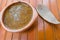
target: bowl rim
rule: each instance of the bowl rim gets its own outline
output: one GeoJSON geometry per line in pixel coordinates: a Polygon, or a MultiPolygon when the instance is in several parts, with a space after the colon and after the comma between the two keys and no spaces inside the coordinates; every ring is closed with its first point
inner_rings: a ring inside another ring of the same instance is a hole
{"type": "Polygon", "coordinates": [[[6,30],[10,32],[19,32],[23,31],[27,29],[32,25],[34,21],[37,17],[37,13],[34,7],[29,3],[25,1],[18,1],[14,2],[13,2],[6,6],[2,11],[1,21],[2,27],[6,30]],[[20,29],[17,29],[13,30],[15,29],[10,29],[5,26],[3,22],[3,16],[4,12],[7,8],[15,3],[19,3],[18,2],[22,2],[27,4],[32,8],[33,14],[33,15],[29,23],[24,27],[20,29]]]}

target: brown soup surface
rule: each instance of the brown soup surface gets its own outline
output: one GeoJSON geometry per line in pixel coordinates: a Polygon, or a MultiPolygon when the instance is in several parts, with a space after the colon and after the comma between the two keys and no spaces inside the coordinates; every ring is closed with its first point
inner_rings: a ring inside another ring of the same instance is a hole
{"type": "Polygon", "coordinates": [[[12,5],[11,5],[5,10],[4,15],[3,21],[5,26],[11,29],[19,29],[27,25],[31,19],[33,14],[32,8],[27,4],[26,3],[18,2],[20,3],[16,3],[12,5]]]}

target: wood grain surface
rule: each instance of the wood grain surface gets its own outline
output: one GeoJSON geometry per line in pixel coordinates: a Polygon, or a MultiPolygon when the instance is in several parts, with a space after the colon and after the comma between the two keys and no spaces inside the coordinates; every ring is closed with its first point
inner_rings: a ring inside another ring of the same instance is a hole
{"type": "MultiPolygon", "coordinates": [[[[2,25],[0,23],[0,40],[60,40],[60,25],[54,25],[49,23],[44,20],[39,16],[38,17],[32,25],[31,28],[30,28],[27,30],[23,32],[14,33],[6,31],[3,27],[2,29],[2,25]]],[[[60,0],[0,0],[0,13],[4,7],[9,4],[16,1],[24,1],[29,2],[35,9],[38,4],[43,4],[47,6],[53,13],[60,22],[60,0]]]]}

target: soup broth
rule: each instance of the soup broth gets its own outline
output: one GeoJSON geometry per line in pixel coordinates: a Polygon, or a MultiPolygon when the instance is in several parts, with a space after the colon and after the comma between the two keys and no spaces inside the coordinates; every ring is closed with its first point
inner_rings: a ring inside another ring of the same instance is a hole
{"type": "Polygon", "coordinates": [[[4,15],[3,21],[5,26],[11,29],[19,29],[27,25],[30,21],[32,17],[33,13],[32,9],[29,5],[25,3],[19,2],[20,3],[16,3],[12,5],[11,5],[5,10],[4,15]]]}

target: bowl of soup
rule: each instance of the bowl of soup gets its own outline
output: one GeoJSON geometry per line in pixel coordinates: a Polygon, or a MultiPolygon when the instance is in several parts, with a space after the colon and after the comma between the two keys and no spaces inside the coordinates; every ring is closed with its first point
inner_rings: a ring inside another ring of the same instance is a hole
{"type": "Polygon", "coordinates": [[[2,27],[6,30],[10,32],[20,32],[25,30],[29,28],[33,23],[37,17],[37,13],[35,9],[30,3],[23,1],[17,1],[19,2],[15,2],[11,3],[5,7],[2,11],[1,20],[2,27]]]}

